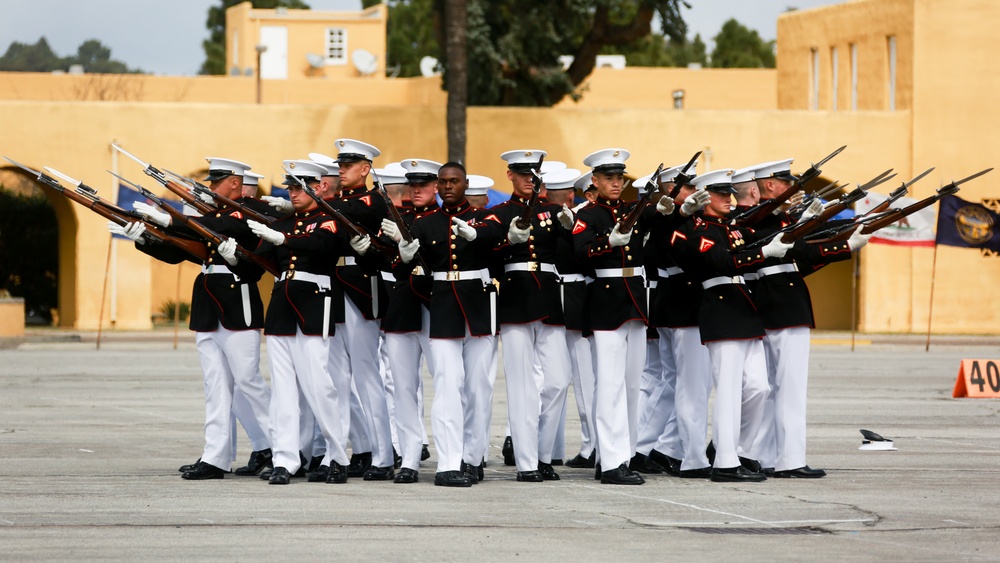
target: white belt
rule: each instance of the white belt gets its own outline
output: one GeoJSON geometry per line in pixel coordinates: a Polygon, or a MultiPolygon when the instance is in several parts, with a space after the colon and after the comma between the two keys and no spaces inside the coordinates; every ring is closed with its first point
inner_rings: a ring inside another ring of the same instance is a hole
{"type": "Polygon", "coordinates": [[[561,283],[566,283],[581,282],[585,281],[585,277],[581,274],[565,274],[561,276],[561,283]]]}
{"type": "Polygon", "coordinates": [[[230,274],[235,275],[227,266],[223,265],[212,264],[202,265],[201,272],[204,274],[230,274]]]}
{"type": "Polygon", "coordinates": [[[679,275],[684,273],[682,269],[678,267],[672,267],[664,269],[657,269],[658,274],[661,279],[665,279],[674,276],[679,275]]]}
{"type": "Polygon", "coordinates": [[[759,277],[757,273],[755,272],[753,273],[749,273],[743,274],[745,281],[756,281],[759,277]]]}
{"type": "Polygon", "coordinates": [[[703,289],[708,289],[719,285],[728,284],[744,284],[745,282],[744,277],[739,275],[730,277],[726,276],[723,276],[711,278],[702,282],[703,289]]]}
{"type": "Polygon", "coordinates": [[[789,264],[782,264],[760,268],[757,272],[758,277],[762,277],[780,273],[786,273],[799,272],[797,265],[798,264],[793,263],[789,264]]]}
{"type": "Polygon", "coordinates": [[[633,267],[631,268],[615,268],[595,269],[596,278],[612,278],[631,277],[644,276],[644,267],[633,267]]]}
{"type": "Polygon", "coordinates": [[[396,280],[395,276],[390,272],[382,271],[380,271],[380,274],[383,280],[390,282],[395,282],[396,280]]]}
{"type": "Polygon", "coordinates": [[[547,263],[533,262],[529,261],[529,262],[505,264],[504,269],[505,273],[513,271],[526,271],[530,272],[539,271],[557,274],[558,276],[558,272],[554,264],[547,263]]]}
{"type": "Polygon", "coordinates": [[[291,280],[315,283],[321,289],[330,289],[331,285],[331,279],[329,275],[319,275],[301,271],[284,271],[276,281],[277,282],[285,280],[291,280]]]}
{"type": "Polygon", "coordinates": [[[357,265],[356,257],[350,256],[342,256],[338,261],[336,265],[339,266],[353,266],[357,265]]]}
{"type": "Polygon", "coordinates": [[[438,281],[456,281],[479,280],[485,282],[490,279],[490,277],[488,269],[480,269],[482,270],[458,271],[433,272],[433,280],[438,281]]]}

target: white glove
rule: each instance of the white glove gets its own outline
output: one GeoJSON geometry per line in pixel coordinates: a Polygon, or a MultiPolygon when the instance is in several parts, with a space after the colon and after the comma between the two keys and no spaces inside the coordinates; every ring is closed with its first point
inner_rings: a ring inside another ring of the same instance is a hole
{"type": "Polygon", "coordinates": [[[469,241],[474,241],[477,237],[477,232],[475,228],[469,226],[468,222],[462,220],[457,217],[453,217],[451,221],[455,224],[452,227],[453,233],[469,241]]]}
{"type": "Polygon", "coordinates": [[[139,244],[144,244],[145,240],[142,235],[146,231],[146,227],[144,223],[137,221],[136,222],[126,223],[125,227],[112,222],[107,223],[110,232],[127,238],[139,244]]]}
{"type": "Polygon", "coordinates": [[[571,230],[574,225],[574,212],[564,203],[562,210],[558,212],[556,216],[563,228],[567,230],[571,230]]]}
{"type": "Polygon", "coordinates": [[[234,266],[237,264],[236,249],[237,244],[234,238],[230,237],[218,245],[217,250],[218,254],[224,258],[229,265],[234,266]]]}
{"type": "Polygon", "coordinates": [[[211,205],[215,205],[215,200],[209,195],[199,191],[195,191],[192,187],[189,191],[190,194],[204,203],[211,205]]]}
{"type": "Polygon", "coordinates": [[[857,228],[847,241],[849,247],[852,252],[860,249],[866,245],[875,233],[865,234],[862,233],[862,228],[857,228]]]}
{"type": "Polygon", "coordinates": [[[516,225],[518,218],[513,218],[508,231],[508,239],[511,244],[520,244],[527,241],[530,233],[530,228],[521,229],[516,225]]]}
{"type": "Polygon", "coordinates": [[[294,209],[290,201],[284,199],[279,197],[267,196],[262,196],[260,199],[264,201],[281,213],[291,213],[294,209]]]}
{"type": "Polygon", "coordinates": [[[404,240],[399,243],[399,251],[402,262],[407,263],[411,262],[418,251],[420,246],[420,241],[416,237],[412,241],[408,242],[404,240]]]}
{"type": "Polygon", "coordinates": [[[139,213],[145,217],[150,221],[164,227],[170,226],[171,220],[170,215],[165,212],[159,210],[152,206],[142,202],[133,202],[133,208],[139,213]]]}
{"type": "Polygon", "coordinates": [[[675,207],[675,203],[671,198],[667,196],[662,196],[659,200],[656,205],[656,212],[657,212],[663,215],[670,215],[674,211],[675,207]]]}
{"type": "Polygon", "coordinates": [[[571,209],[575,213],[580,212],[578,211],[585,207],[591,202],[584,200],[584,201],[578,204],[571,209]]]}
{"type": "Polygon", "coordinates": [[[285,242],[285,238],[284,234],[270,228],[259,222],[252,220],[248,220],[247,223],[253,233],[260,238],[277,246],[281,245],[285,242]]]}
{"type": "Polygon", "coordinates": [[[786,202],[786,204],[793,207],[802,203],[804,200],[805,195],[803,191],[800,190],[791,196],[789,198],[786,202]]]}
{"type": "Polygon", "coordinates": [[[367,234],[363,236],[356,236],[351,238],[349,242],[351,247],[359,256],[363,256],[368,250],[371,244],[370,238],[367,234]]]}
{"type": "Polygon", "coordinates": [[[610,246],[613,247],[624,246],[629,242],[632,235],[632,231],[624,233],[620,233],[620,224],[616,223],[608,237],[610,246]]]}
{"type": "Polygon", "coordinates": [[[823,203],[818,199],[814,199],[802,214],[798,222],[801,223],[819,214],[823,209],[823,203]]]}
{"type": "Polygon", "coordinates": [[[783,235],[776,236],[762,248],[762,255],[766,258],[782,258],[793,245],[793,243],[783,243],[781,239],[783,235]]]}
{"type": "Polygon", "coordinates": [[[395,222],[387,218],[383,218],[381,224],[382,233],[392,239],[393,241],[398,243],[402,239],[402,235],[398,227],[395,222]]]}
{"type": "Polygon", "coordinates": [[[688,217],[704,208],[710,202],[710,195],[706,190],[700,189],[688,196],[684,201],[681,207],[681,214],[688,217]]]}

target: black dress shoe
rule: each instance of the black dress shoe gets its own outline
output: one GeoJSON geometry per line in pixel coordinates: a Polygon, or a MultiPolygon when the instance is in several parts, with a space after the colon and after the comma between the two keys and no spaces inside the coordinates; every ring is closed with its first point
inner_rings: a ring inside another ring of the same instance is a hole
{"type": "Polygon", "coordinates": [[[614,469],[602,473],[601,484],[631,485],[641,485],[645,482],[641,475],[630,470],[624,462],[621,465],[614,469]]]}
{"type": "Polygon", "coordinates": [[[258,474],[266,468],[272,466],[272,452],[270,448],[252,452],[246,466],[238,468],[233,472],[239,476],[253,476],[258,474]]]}
{"type": "Polygon", "coordinates": [[[393,468],[397,469],[401,468],[402,461],[402,457],[398,453],[394,446],[393,448],[393,457],[394,461],[393,468]]]}
{"type": "Polygon", "coordinates": [[[584,458],[581,454],[579,454],[564,464],[568,467],[577,468],[593,468],[595,464],[595,453],[593,452],[588,458],[584,458]]]}
{"type": "Polygon", "coordinates": [[[601,463],[599,462],[598,461],[595,465],[594,479],[597,480],[601,480],[602,478],[602,472],[601,463]]]}
{"type": "Polygon", "coordinates": [[[681,460],[668,456],[654,449],[652,449],[648,457],[649,460],[658,464],[668,475],[675,476],[679,476],[681,463],[681,460]]]}
{"type": "Polygon", "coordinates": [[[472,484],[467,475],[460,471],[444,471],[435,474],[434,482],[435,486],[458,487],[470,487],[472,484]]]}
{"type": "Polygon", "coordinates": [[[808,466],[804,466],[800,468],[790,470],[774,471],[774,478],[821,478],[827,475],[824,469],[813,469],[808,466]]]}
{"type": "Polygon", "coordinates": [[[394,483],[405,484],[414,483],[418,482],[418,476],[419,472],[415,470],[407,468],[401,468],[394,478],[394,483]]]}
{"type": "Polygon", "coordinates": [[[422,445],[421,456],[421,461],[425,461],[429,459],[430,457],[429,447],[427,443],[422,445]]]}
{"type": "Polygon", "coordinates": [[[553,481],[560,480],[560,476],[558,474],[553,468],[552,464],[548,464],[540,461],[538,463],[538,472],[544,480],[549,481],[553,481]]]}
{"type": "Polygon", "coordinates": [[[326,482],[329,476],[330,471],[330,467],[325,465],[321,465],[315,470],[308,473],[307,482],[326,482]]]}
{"type": "Polygon", "coordinates": [[[368,468],[363,477],[363,480],[368,481],[387,481],[392,479],[394,475],[393,467],[389,466],[385,467],[373,467],[368,468]]]}
{"type": "Polygon", "coordinates": [[[365,473],[371,465],[372,456],[371,452],[366,452],[362,453],[352,454],[347,471],[348,476],[356,478],[363,477],[365,473]]]}
{"type": "Polygon", "coordinates": [[[665,472],[662,466],[651,460],[646,456],[640,453],[636,453],[630,461],[628,466],[631,471],[648,474],[661,474],[665,472]]]}
{"type": "Polygon", "coordinates": [[[708,462],[710,466],[714,465],[715,456],[716,452],[713,441],[710,440],[706,448],[706,455],[708,462]]]}
{"type": "Polygon", "coordinates": [[[717,468],[712,468],[711,481],[716,482],[761,482],[767,479],[762,473],[750,471],[745,467],[741,465],[736,467],[723,469],[717,468]]]}
{"type": "Polygon", "coordinates": [[[336,462],[332,462],[326,482],[329,484],[343,484],[347,482],[348,476],[347,467],[336,462]]]}
{"type": "Polygon", "coordinates": [[[485,461],[483,461],[477,466],[475,467],[478,481],[484,481],[484,475],[485,461]]]}
{"type": "Polygon", "coordinates": [[[775,476],[775,470],[772,466],[768,468],[764,468],[760,471],[767,477],[770,478],[775,476]]]}
{"type": "Polygon", "coordinates": [[[311,459],[307,469],[306,468],[306,473],[311,473],[316,471],[322,466],[322,462],[324,458],[323,454],[318,456],[315,456],[311,459]]]}
{"type": "Polygon", "coordinates": [[[502,454],[505,466],[515,466],[516,464],[514,453],[513,445],[511,436],[506,436],[503,443],[502,450],[502,454]]]}
{"type": "Polygon", "coordinates": [[[749,458],[740,456],[739,459],[741,465],[750,471],[756,473],[762,473],[762,467],[759,461],[749,458]]]}
{"type": "Polygon", "coordinates": [[[561,459],[556,458],[558,459],[552,459],[550,463],[550,465],[555,466],[560,466],[564,465],[564,461],[561,459]]]}
{"type": "Polygon", "coordinates": [[[209,464],[208,463],[199,461],[195,468],[182,474],[182,478],[188,480],[198,480],[219,479],[223,479],[226,471],[222,469],[209,464]]]}
{"type": "Polygon", "coordinates": [[[273,469],[269,468],[264,470],[260,473],[259,478],[266,481],[269,480],[273,469]]]}
{"type": "Polygon", "coordinates": [[[519,482],[542,482],[544,479],[540,471],[535,470],[531,471],[518,471],[517,473],[516,480],[519,482]]]}
{"type": "Polygon", "coordinates": [[[478,483],[480,479],[478,475],[477,468],[463,461],[460,466],[460,471],[469,479],[470,483],[474,485],[478,483]]]}
{"type": "Polygon", "coordinates": [[[292,476],[286,468],[280,466],[273,468],[269,480],[269,484],[278,485],[286,485],[290,483],[292,476]]]}
{"type": "Polygon", "coordinates": [[[184,473],[185,472],[191,471],[197,468],[198,464],[202,461],[200,457],[194,463],[188,464],[183,465],[178,468],[178,472],[184,473]]]}
{"type": "Polygon", "coordinates": [[[682,478],[699,479],[710,479],[712,475],[712,467],[705,467],[696,469],[680,470],[678,476],[682,478]]]}
{"type": "Polygon", "coordinates": [[[297,478],[302,478],[306,476],[306,471],[311,459],[306,458],[300,451],[300,465],[298,469],[293,476],[297,478]]]}

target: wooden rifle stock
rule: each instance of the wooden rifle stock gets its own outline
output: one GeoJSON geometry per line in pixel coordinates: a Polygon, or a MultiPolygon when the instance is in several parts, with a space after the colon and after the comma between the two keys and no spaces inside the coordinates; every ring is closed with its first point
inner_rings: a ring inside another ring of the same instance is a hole
{"type": "MultiPolygon", "coordinates": [[[[188,189],[175,182],[164,178],[160,183],[166,188],[177,196],[183,201],[191,206],[203,214],[215,213],[217,209],[209,205],[190,193],[188,189]]],[[[150,175],[155,179],[160,180],[156,175],[150,175]]]]}
{"type": "Polygon", "coordinates": [[[365,227],[354,222],[338,210],[333,207],[297,176],[290,176],[295,179],[301,187],[317,204],[322,211],[338,222],[351,233],[352,237],[357,236],[368,236],[371,243],[371,247],[388,259],[393,260],[397,254],[396,250],[384,243],[376,237],[371,234],[365,227]]]}
{"type": "Polygon", "coordinates": [[[631,211],[623,217],[619,222],[619,232],[624,233],[630,232],[634,227],[643,212],[650,203],[651,196],[658,184],[658,179],[664,165],[660,163],[656,171],[647,182],[645,191],[635,203],[631,211]]]}

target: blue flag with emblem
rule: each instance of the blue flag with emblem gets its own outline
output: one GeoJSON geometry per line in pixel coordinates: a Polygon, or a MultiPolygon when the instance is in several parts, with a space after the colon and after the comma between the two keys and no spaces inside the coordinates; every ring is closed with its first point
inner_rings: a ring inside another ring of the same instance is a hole
{"type": "MultiPolygon", "coordinates": [[[[139,192],[119,183],[118,189],[116,205],[122,209],[131,211],[135,202],[150,203],[139,192]]],[[[164,199],[165,202],[179,210],[183,210],[183,206],[182,202],[176,201],[172,201],[164,199]]],[[[129,240],[125,237],[114,233],[113,238],[129,240]]]]}
{"type": "Polygon", "coordinates": [[[936,244],[970,248],[987,249],[996,252],[1000,252],[1000,231],[997,226],[1000,221],[1000,215],[981,204],[969,202],[953,195],[941,197],[937,225],[936,244]]]}

